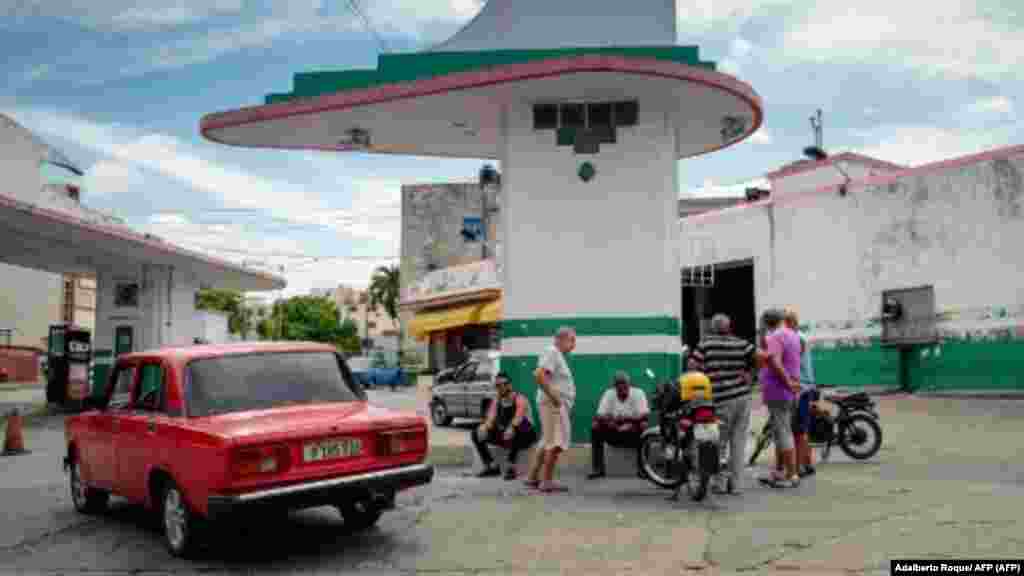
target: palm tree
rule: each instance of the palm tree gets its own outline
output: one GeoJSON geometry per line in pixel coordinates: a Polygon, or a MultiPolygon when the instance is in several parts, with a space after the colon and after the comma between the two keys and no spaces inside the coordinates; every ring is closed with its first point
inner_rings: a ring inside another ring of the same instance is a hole
{"type": "MultiPolygon", "coordinates": [[[[369,307],[374,308],[379,305],[384,307],[386,312],[396,326],[398,325],[398,311],[400,286],[398,266],[380,266],[374,271],[369,288],[369,307]]],[[[399,328],[398,343],[401,348],[401,329],[399,328]]]]}

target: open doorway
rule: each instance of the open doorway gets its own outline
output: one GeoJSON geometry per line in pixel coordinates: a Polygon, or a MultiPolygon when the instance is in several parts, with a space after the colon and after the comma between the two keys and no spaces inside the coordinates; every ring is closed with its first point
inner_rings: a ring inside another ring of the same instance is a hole
{"type": "Polygon", "coordinates": [[[757,327],[757,314],[755,304],[754,264],[752,259],[738,261],[715,263],[703,271],[684,272],[684,283],[682,289],[682,307],[685,330],[684,341],[692,350],[704,335],[709,333],[711,316],[718,313],[726,314],[731,320],[735,335],[750,342],[755,342],[757,327]]]}

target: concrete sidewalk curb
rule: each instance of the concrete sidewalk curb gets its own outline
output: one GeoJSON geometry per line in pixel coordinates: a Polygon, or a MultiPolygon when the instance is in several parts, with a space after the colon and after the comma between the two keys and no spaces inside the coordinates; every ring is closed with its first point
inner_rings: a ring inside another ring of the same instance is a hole
{"type": "MultiPolygon", "coordinates": [[[[428,462],[440,468],[474,468],[476,459],[475,450],[472,445],[432,445],[428,457],[428,462]]],[[[574,444],[561,456],[558,466],[562,470],[579,474],[589,473],[591,469],[591,453],[590,444],[574,444]]],[[[519,465],[521,470],[525,470],[529,458],[533,458],[535,447],[519,457],[519,465]]]]}

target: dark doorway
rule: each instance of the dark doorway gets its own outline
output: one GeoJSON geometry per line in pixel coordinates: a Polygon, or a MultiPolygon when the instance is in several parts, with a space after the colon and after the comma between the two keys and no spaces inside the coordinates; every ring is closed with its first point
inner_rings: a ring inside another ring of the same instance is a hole
{"type": "Polygon", "coordinates": [[[757,316],[755,304],[754,266],[751,260],[713,264],[711,274],[692,274],[690,278],[703,278],[702,282],[696,282],[682,287],[682,307],[685,330],[685,343],[692,349],[696,346],[702,336],[706,335],[710,327],[710,320],[714,314],[723,313],[730,317],[735,335],[751,342],[755,341],[757,326],[757,316]]]}

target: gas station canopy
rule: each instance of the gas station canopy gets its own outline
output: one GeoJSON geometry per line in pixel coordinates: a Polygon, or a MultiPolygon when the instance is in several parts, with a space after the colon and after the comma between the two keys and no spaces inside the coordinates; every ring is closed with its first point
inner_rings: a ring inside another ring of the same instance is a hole
{"type": "Polygon", "coordinates": [[[56,273],[92,273],[99,269],[117,270],[134,269],[143,264],[170,266],[192,274],[200,284],[242,291],[263,291],[284,288],[284,279],[263,272],[244,268],[178,247],[151,235],[134,232],[126,227],[94,222],[61,210],[43,207],[0,194],[0,250],[0,262],[56,273]]]}
{"type": "Polygon", "coordinates": [[[716,71],[714,63],[700,60],[696,46],[647,46],[619,47],[599,46],[539,49],[509,49],[381,55],[376,70],[297,73],[291,93],[267,95],[264,105],[207,115],[201,122],[201,132],[209,139],[229,145],[288,149],[347,150],[432,156],[500,159],[501,110],[504,104],[516,102],[554,103],[580,101],[620,102],[638,99],[670,113],[677,136],[677,157],[691,157],[723,148],[746,138],[760,127],[763,115],[760,97],[745,83],[716,71]]]}

